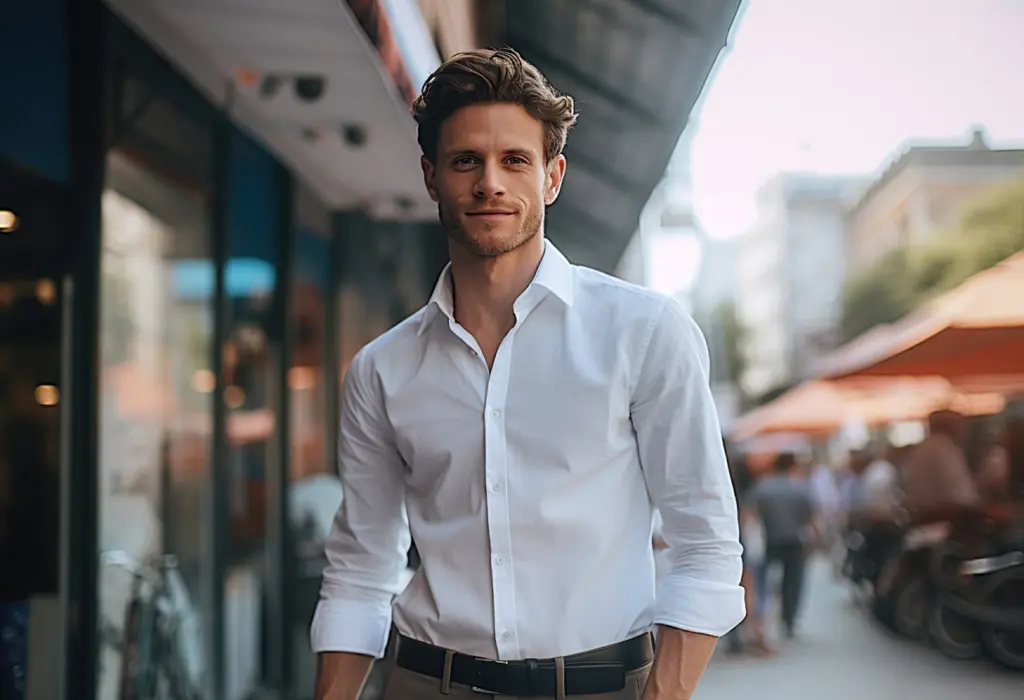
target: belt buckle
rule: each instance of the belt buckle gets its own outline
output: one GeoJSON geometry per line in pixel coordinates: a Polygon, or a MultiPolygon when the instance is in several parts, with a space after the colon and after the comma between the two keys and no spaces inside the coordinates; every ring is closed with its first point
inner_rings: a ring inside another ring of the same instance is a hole
{"type": "MultiPolygon", "coordinates": [[[[474,662],[481,662],[503,664],[507,665],[510,662],[503,660],[488,659],[479,657],[475,657],[474,662]]],[[[493,695],[496,694],[494,690],[487,689],[476,686],[471,686],[471,690],[476,693],[493,695]]]]}

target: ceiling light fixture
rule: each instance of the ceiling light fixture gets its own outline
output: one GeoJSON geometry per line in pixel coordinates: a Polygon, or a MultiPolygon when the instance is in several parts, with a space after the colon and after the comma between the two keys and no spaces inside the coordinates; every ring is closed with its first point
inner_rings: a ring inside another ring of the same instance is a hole
{"type": "Polygon", "coordinates": [[[269,74],[264,76],[260,82],[259,89],[260,98],[271,99],[279,92],[282,81],[281,77],[273,74],[269,74]]]}
{"type": "Polygon", "coordinates": [[[13,211],[4,209],[0,211],[0,234],[9,234],[15,232],[18,228],[20,224],[19,218],[13,211]]]}
{"type": "Polygon", "coordinates": [[[356,124],[346,124],[342,126],[341,132],[342,138],[345,144],[352,148],[360,148],[366,145],[368,138],[367,130],[362,125],[356,124]]]}
{"type": "Polygon", "coordinates": [[[325,90],[326,80],[323,76],[311,75],[305,75],[301,76],[297,76],[294,81],[294,90],[297,97],[304,102],[316,102],[321,98],[325,90]]]}

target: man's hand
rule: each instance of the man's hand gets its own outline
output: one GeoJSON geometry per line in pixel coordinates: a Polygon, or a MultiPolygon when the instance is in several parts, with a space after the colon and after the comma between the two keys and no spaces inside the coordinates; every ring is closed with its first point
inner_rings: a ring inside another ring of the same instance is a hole
{"type": "Polygon", "coordinates": [[[318,658],[315,700],[357,700],[371,668],[373,659],[369,656],[340,652],[326,652],[318,654],[318,658]]]}
{"type": "Polygon", "coordinates": [[[655,661],[643,695],[643,700],[690,700],[701,676],[716,646],[719,638],[660,625],[659,628],[655,661]]]}

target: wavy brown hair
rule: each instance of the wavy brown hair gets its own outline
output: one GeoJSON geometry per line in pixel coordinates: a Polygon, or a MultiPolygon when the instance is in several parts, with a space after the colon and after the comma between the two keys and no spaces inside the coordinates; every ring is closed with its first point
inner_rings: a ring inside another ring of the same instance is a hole
{"type": "Polygon", "coordinates": [[[439,135],[442,124],[458,109],[472,104],[487,103],[518,103],[531,115],[543,123],[545,128],[545,158],[548,163],[563,151],[569,131],[577,119],[573,98],[556,91],[536,67],[527,62],[513,49],[503,48],[459,53],[448,59],[425,81],[420,95],[413,103],[413,115],[418,125],[418,141],[424,156],[432,163],[436,162],[439,135]]]}

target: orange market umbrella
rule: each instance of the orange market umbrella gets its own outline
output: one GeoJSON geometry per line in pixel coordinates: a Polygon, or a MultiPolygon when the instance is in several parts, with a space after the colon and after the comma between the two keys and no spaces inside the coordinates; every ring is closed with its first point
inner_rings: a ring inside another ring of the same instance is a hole
{"type": "Polygon", "coordinates": [[[893,326],[884,327],[841,349],[823,364],[824,376],[832,378],[848,376],[919,376],[936,375],[954,379],[982,375],[1024,375],[1024,253],[1020,253],[976,275],[893,326]]]}
{"type": "Polygon", "coordinates": [[[734,439],[741,440],[768,433],[800,433],[804,434],[831,433],[850,421],[849,408],[842,391],[831,382],[811,381],[794,388],[774,400],[747,413],[734,421],[731,432],[734,439]]]}
{"type": "Polygon", "coordinates": [[[1024,373],[1015,375],[985,375],[961,377],[951,378],[952,385],[959,391],[966,393],[998,393],[1008,398],[1024,397],[1024,373]]]}
{"type": "Polygon", "coordinates": [[[793,389],[772,402],[758,408],[735,421],[731,435],[738,440],[771,433],[829,434],[849,424],[882,425],[893,422],[924,419],[935,410],[952,408],[966,415],[985,415],[997,413],[1005,407],[1005,397],[995,392],[966,392],[955,387],[948,381],[939,377],[922,378],[871,378],[836,381],[811,381],[793,389]]]}
{"type": "Polygon", "coordinates": [[[953,385],[941,377],[876,379],[875,383],[884,382],[889,385],[873,389],[868,382],[858,388],[855,384],[850,386],[850,411],[862,423],[872,426],[904,421],[918,421],[926,419],[931,412],[942,409],[952,409],[966,416],[990,415],[998,413],[1005,408],[1006,400],[1001,393],[994,391],[970,391],[953,385]]]}

